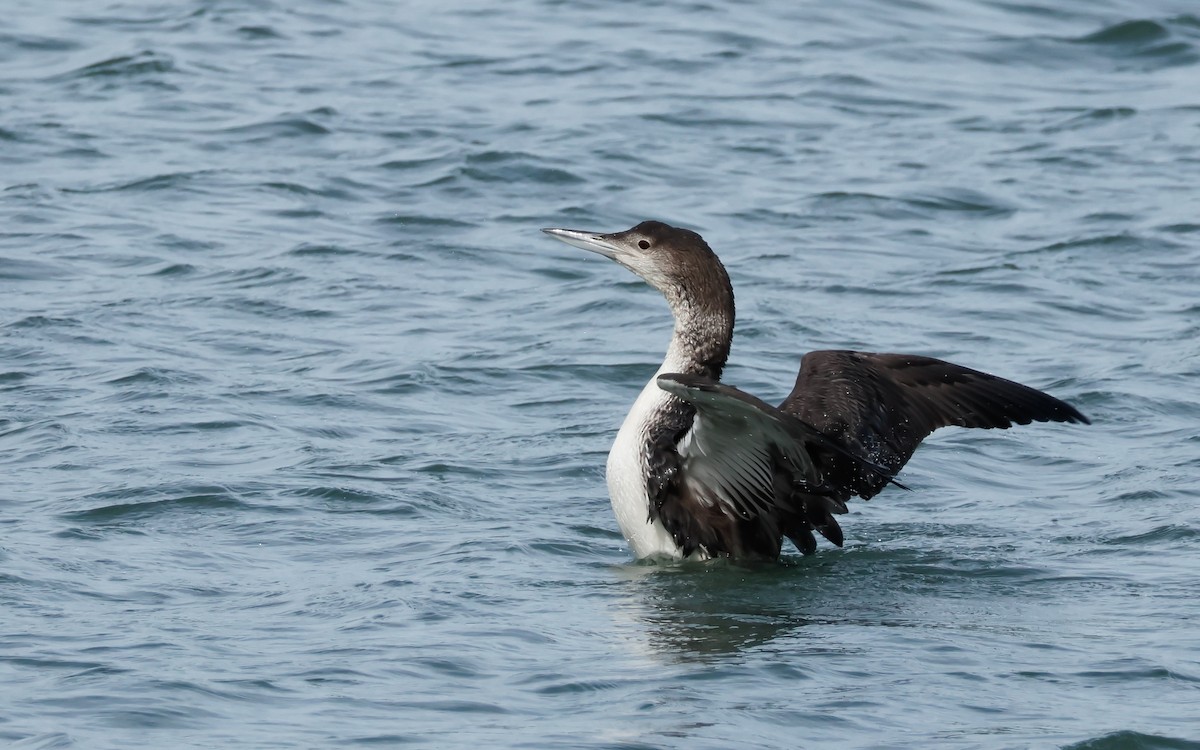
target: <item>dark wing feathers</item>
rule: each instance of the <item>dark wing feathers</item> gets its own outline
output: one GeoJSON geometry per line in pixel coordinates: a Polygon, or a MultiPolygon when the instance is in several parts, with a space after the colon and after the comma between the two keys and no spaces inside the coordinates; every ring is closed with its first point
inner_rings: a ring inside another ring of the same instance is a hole
{"type": "Polygon", "coordinates": [[[927,435],[941,427],[1005,428],[1034,421],[1089,422],[1072,406],[1039,391],[995,376],[928,357],[846,351],[819,351],[804,355],[794,390],[777,409],[735,388],[699,375],[661,374],[657,382],[694,415],[688,427],[686,419],[654,453],[667,460],[650,473],[651,517],[661,519],[686,554],[701,546],[710,553],[771,558],[778,555],[780,532],[806,554],[815,550],[814,529],[839,547],[844,539],[834,515],[846,512],[845,501],[854,494],[868,500],[892,480],[927,435]]]}
{"type": "MultiPolygon", "coordinates": [[[[1044,393],[1009,380],[933,358],[899,354],[879,354],[851,351],[817,351],[804,355],[793,392],[780,404],[780,410],[802,420],[887,470],[889,478],[899,471],[925,437],[939,427],[1004,428],[1033,421],[1090,422],[1087,418],[1070,405],[1044,393]]],[[[863,472],[844,460],[836,459],[825,469],[835,484],[841,483],[847,493],[869,498],[881,490],[887,481],[876,472],[863,472]]]]}
{"type": "Polygon", "coordinates": [[[674,450],[664,453],[674,461],[667,471],[658,471],[664,482],[650,481],[651,515],[661,520],[685,553],[702,546],[708,553],[771,558],[778,555],[780,534],[790,537],[802,551],[811,552],[816,546],[810,531],[815,530],[840,547],[843,534],[833,515],[847,512],[844,502],[837,496],[839,488],[830,486],[821,466],[835,457],[860,473],[888,482],[887,470],[866,461],[802,421],[738,389],[698,375],[662,374],[657,378],[658,385],[695,409],[691,427],[673,443],[674,450]]]}

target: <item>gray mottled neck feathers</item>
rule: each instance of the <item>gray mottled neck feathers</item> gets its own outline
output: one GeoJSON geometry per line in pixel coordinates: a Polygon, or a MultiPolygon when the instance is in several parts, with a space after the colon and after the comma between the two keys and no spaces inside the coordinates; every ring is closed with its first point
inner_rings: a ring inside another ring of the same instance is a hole
{"type": "Polygon", "coordinates": [[[725,270],[714,254],[711,258],[712,265],[701,278],[700,283],[673,286],[663,291],[674,317],[675,324],[667,359],[679,371],[719,380],[730,353],[735,319],[735,308],[732,288],[725,270]]]}

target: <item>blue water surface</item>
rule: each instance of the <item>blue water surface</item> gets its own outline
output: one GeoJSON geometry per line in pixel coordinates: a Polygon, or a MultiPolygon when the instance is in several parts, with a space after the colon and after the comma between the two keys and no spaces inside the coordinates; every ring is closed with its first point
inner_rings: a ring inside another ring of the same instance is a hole
{"type": "Polygon", "coordinates": [[[517,0],[506,4],[303,0],[45,1],[9,9],[0,39],[0,740],[22,748],[881,748],[1200,749],[1200,7],[1192,0],[853,0],[843,3],[517,0]],[[773,402],[787,394],[803,351],[832,347],[931,354],[1034,385],[1075,403],[1095,424],[937,433],[889,490],[845,516],[846,545],[769,566],[636,564],[617,530],[604,489],[603,462],[618,423],[662,357],[671,326],[664,301],[624,269],[541,236],[541,226],[617,231],[650,217],[700,230],[726,262],[738,296],[739,327],[726,380],[773,402]]]}

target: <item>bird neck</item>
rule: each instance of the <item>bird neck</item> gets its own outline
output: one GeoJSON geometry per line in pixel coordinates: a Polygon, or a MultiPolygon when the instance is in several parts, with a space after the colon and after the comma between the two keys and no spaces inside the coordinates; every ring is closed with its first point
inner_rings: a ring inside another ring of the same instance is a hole
{"type": "Polygon", "coordinates": [[[729,355],[732,341],[735,313],[732,291],[727,284],[721,294],[709,296],[702,301],[681,292],[667,295],[674,317],[674,329],[664,366],[676,372],[706,376],[714,380],[719,380],[729,355]]]}

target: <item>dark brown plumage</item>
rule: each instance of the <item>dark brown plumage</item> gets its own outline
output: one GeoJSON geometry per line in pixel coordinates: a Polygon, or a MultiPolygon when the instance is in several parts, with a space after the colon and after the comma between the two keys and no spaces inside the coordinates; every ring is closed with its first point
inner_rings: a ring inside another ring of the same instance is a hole
{"type": "Polygon", "coordinates": [[[979,371],[924,356],[843,351],[817,351],[804,355],[794,389],[777,409],[719,380],[730,349],[735,311],[731,285],[719,259],[697,233],[649,220],[621,233],[601,234],[559,229],[544,230],[562,241],[605,255],[641,276],[668,299],[676,324],[665,362],[626,418],[608,459],[608,483],[618,521],[636,554],[775,559],[786,536],[806,555],[816,550],[813,530],[840,547],[844,536],[834,516],[846,512],[846,501],[856,495],[868,500],[891,482],[924,438],[939,427],[1005,428],[1034,421],[1089,422],[1075,407],[1035,389],[979,371]]]}
{"type": "MultiPolygon", "coordinates": [[[[1006,429],[1015,424],[1052,421],[1090,424],[1089,420],[1071,405],[1037,390],[1000,377],[933,358],[913,355],[833,350],[811,352],[803,356],[795,386],[779,409],[807,423],[894,475],[904,466],[922,440],[936,429],[947,426],[1006,429]]],[[[878,474],[865,474],[842,459],[834,459],[824,468],[844,500],[855,494],[867,500],[885,487],[887,480],[878,474]]]]}

